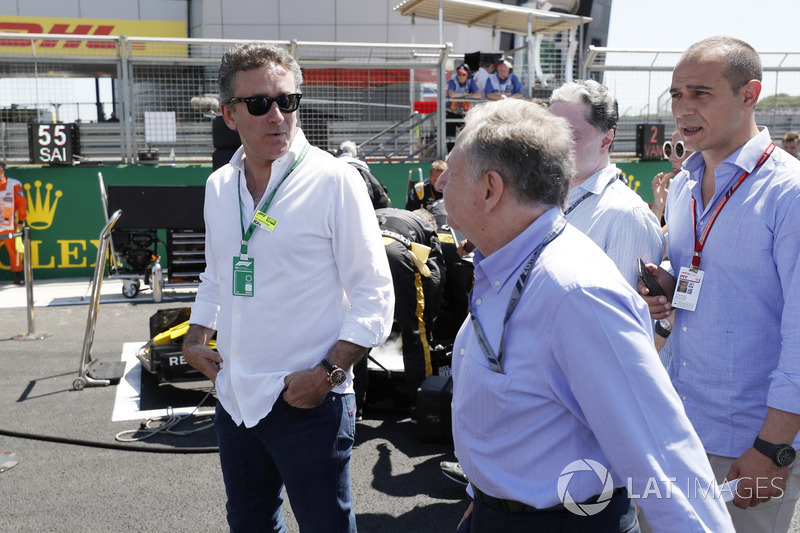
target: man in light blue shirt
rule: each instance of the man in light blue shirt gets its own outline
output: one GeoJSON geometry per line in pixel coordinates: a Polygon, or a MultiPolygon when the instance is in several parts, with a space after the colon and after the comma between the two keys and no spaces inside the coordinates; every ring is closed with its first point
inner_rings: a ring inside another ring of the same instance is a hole
{"type": "Polygon", "coordinates": [[[571,183],[565,214],[568,221],[588,236],[609,256],[632,287],[636,287],[638,281],[637,260],[658,263],[663,256],[663,234],[659,222],[646,203],[619,178],[619,170],[610,160],[618,119],[618,104],[612,93],[604,86],[592,79],[566,83],[554,91],[551,97],[550,112],[569,121],[572,131],[577,172],[571,183]]]}
{"type": "MultiPolygon", "coordinates": [[[[674,275],[691,281],[702,274],[702,283],[691,286],[696,299],[694,311],[684,304],[675,309],[670,376],[690,418],[705,447],[718,480],[741,478],[734,504],[728,505],[738,532],[787,532],[800,491],[800,470],[793,461],[800,421],[800,275],[797,265],[800,251],[800,163],[772,144],[768,130],[756,126],[754,110],[761,90],[761,63],[758,54],[743,41],[722,37],[707,39],[688,48],[674,69],[671,89],[673,113],[687,149],[695,151],[671,185],[665,210],[669,234],[668,254],[674,275]]],[[[659,319],[674,312],[667,298],[645,296],[653,317],[659,319]]],[[[661,268],[651,267],[671,301],[676,277],[661,268]]]]}
{"type": "Polygon", "coordinates": [[[558,531],[639,532],[633,498],[645,509],[652,525],[664,531],[721,533],[734,531],[704,453],[654,349],[646,306],[609,259],[589,238],[566,222],[561,212],[574,170],[569,124],[533,103],[509,99],[472,108],[437,187],[443,189],[449,224],[475,244],[475,285],[470,299],[471,315],[458,334],[453,353],[453,433],[457,455],[470,482],[474,500],[459,528],[459,532],[558,531]]]}

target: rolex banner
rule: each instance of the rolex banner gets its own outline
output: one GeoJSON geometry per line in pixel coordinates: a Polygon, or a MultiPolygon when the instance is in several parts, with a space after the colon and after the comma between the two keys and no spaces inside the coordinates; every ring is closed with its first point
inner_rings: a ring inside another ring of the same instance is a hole
{"type": "MultiPolygon", "coordinates": [[[[119,166],[85,168],[75,167],[19,167],[9,166],[6,171],[7,175],[22,182],[28,205],[28,225],[31,229],[31,262],[35,279],[70,278],[91,278],[94,269],[100,234],[107,221],[102,203],[98,172],[101,171],[106,186],[123,185],[189,185],[202,186],[210,173],[210,166],[147,167],[119,166]]],[[[5,247],[0,246],[0,282],[11,279],[8,256],[5,247]]],[[[158,249],[163,262],[166,258],[166,249],[160,245],[158,249]]],[[[123,212],[120,222],[126,217],[123,212]]]]}
{"type": "MultiPolygon", "coordinates": [[[[187,185],[202,186],[211,172],[210,165],[144,166],[105,166],[101,167],[57,166],[9,166],[6,171],[7,175],[22,182],[28,203],[28,224],[31,228],[31,260],[35,279],[70,278],[92,278],[100,233],[107,220],[102,204],[98,173],[102,173],[106,187],[119,186],[176,186],[187,185]]],[[[388,189],[394,206],[404,208],[409,174],[427,176],[430,164],[376,164],[371,164],[372,171],[388,189]]],[[[616,162],[631,189],[639,193],[646,202],[652,202],[651,180],[656,173],[670,169],[667,161],[654,162],[616,162]]],[[[12,279],[7,251],[4,246],[0,246],[0,283],[12,279]]],[[[162,265],[166,265],[165,245],[158,244],[158,252],[162,258],[162,265]]],[[[166,242],[164,228],[152,227],[140,229],[160,231],[159,238],[166,242]]],[[[120,220],[121,226],[130,227],[126,220],[124,211],[120,220]]]]}

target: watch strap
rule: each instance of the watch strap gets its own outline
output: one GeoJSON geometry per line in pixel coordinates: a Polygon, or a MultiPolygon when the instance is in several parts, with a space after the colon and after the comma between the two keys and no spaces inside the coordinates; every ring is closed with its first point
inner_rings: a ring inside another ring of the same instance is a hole
{"type": "Polygon", "coordinates": [[[781,452],[788,448],[790,453],[795,450],[791,445],[781,444],[773,444],[758,437],[757,436],[753,444],[753,448],[770,459],[779,467],[787,466],[793,462],[794,454],[791,454],[791,459],[786,464],[782,464],[779,460],[779,456],[784,456],[781,452]]]}
{"type": "Polygon", "coordinates": [[[664,338],[668,338],[671,333],[671,330],[666,328],[662,325],[660,320],[656,320],[658,321],[655,321],[655,333],[664,338]]]}
{"type": "Polygon", "coordinates": [[[329,375],[337,368],[336,366],[325,358],[320,363],[320,364],[325,370],[329,375]]]}

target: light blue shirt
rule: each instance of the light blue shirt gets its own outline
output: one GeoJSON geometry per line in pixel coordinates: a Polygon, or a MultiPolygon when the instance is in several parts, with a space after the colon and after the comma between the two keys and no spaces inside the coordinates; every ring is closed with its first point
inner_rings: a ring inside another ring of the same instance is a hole
{"type": "MultiPolygon", "coordinates": [[[[677,310],[671,339],[673,352],[669,372],[688,414],[708,453],[729,457],[738,457],[751,446],[763,423],[769,407],[800,414],[800,272],[796,268],[800,251],[800,162],[776,148],[769,160],[744,180],[721,212],[710,232],[703,251],[700,268],[705,274],[695,312],[677,310]]],[[[668,254],[674,271],[690,266],[694,243],[690,201],[695,196],[698,230],[702,232],[719,200],[745,171],[752,171],[770,141],[769,132],[765,129],[726,159],[715,171],[716,194],[708,206],[702,206],[701,185],[705,164],[701,154],[693,154],[684,164],[684,171],[674,179],[668,195],[666,215],[669,232],[668,254]]],[[[800,439],[795,439],[794,447],[800,446],[800,439]]]]}
{"type": "Polygon", "coordinates": [[[588,236],[610,257],[629,284],[635,288],[638,281],[637,263],[640,258],[646,263],[659,264],[664,254],[664,239],[660,224],[646,203],[622,181],[616,178],[619,172],[617,166],[612,164],[600,170],[578,185],[571,188],[567,203],[567,211],[574,205],[576,206],[565,216],[569,222],[588,236]],[[581,200],[587,193],[589,196],[581,200]]]}
{"type": "MultiPolygon", "coordinates": [[[[648,312],[641,297],[627,284],[609,258],[585,235],[568,224],[561,235],[545,247],[532,270],[517,307],[505,327],[504,373],[492,372],[469,319],[456,338],[453,355],[453,431],[457,457],[472,484],[491,496],[519,501],[542,509],[561,503],[558,482],[567,467],[576,460],[594,460],[609,471],[617,488],[630,484],[633,493],[642,495],[651,476],[665,494],[667,478],[675,478],[678,489],[672,490],[670,498],[649,497],[638,500],[655,530],[683,531],[734,531],[721,499],[686,497],[695,494],[684,488],[696,479],[707,488],[714,477],[700,443],[654,349],[648,312]]],[[[475,283],[470,303],[494,351],[498,350],[505,312],[515,285],[532,252],[562,215],[557,207],[543,214],[515,239],[487,258],[475,251],[475,283]]],[[[581,471],[570,479],[566,489],[576,503],[602,492],[603,486],[594,471],[581,471]]]]}

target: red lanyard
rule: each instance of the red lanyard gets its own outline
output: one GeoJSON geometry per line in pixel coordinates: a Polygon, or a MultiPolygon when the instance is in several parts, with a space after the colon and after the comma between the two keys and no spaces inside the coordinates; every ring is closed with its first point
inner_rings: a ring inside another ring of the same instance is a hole
{"type": "MultiPolygon", "coordinates": [[[[695,234],[695,243],[694,252],[692,260],[692,269],[696,271],[700,265],[702,251],[705,245],[709,233],[717,218],[729,199],[751,172],[744,172],[732,187],[728,190],[714,209],[705,228],[702,232],[699,238],[697,237],[696,210],[696,201],[693,195],[691,198],[691,209],[692,221],[695,234]]],[[[756,170],[769,159],[775,147],[775,143],[771,142],[765,150],[752,171],[756,170]]]]}

